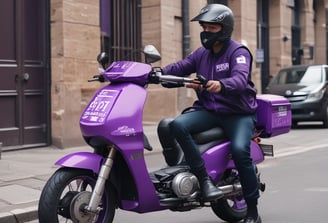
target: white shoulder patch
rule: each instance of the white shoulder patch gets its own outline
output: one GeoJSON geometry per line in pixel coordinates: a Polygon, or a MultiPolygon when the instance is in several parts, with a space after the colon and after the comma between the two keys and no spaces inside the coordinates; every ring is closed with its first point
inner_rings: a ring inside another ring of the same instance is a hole
{"type": "Polygon", "coordinates": [[[242,55],[240,57],[239,55],[236,59],[237,64],[246,64],[246,57],[242,55]]]}

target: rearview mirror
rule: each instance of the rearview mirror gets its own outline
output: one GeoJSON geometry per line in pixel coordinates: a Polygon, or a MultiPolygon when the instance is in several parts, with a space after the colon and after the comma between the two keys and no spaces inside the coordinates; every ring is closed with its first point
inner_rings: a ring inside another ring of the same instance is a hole
{"type": "Polygon", "coordinates": [[[99,64],[104,68],[102,69],[106,69],[108,65],[109,61],[109,57],[107,53],[106,52],[102,52],[97,56],[97,60],[99,64]]]}
{"type": "Polygon", "coordinates": [[[159,61],[161,58],[160,54],[156,48],[152,45],[147,45],[144,47],[144,51],[143,51],[145,55],[145,62],[149,64],[149,63],[153,63],[159,61]]]}

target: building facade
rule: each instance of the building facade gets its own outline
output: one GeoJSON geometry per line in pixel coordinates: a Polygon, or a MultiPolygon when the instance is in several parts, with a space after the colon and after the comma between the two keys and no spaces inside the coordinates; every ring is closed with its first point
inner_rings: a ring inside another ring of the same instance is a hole
{"type": "MultiPolygon", "coordinates": [[[[28,5],[27,1],[5,0],[0,3],[0,15],[4,17],[0,21],[0,28],[10,34],[0,36],[0,43],[5,50],[0,53],[0,104],[4,111],[0,121],[0,140],[5,150],[51,145],[61,148],[84,145],[79,128],[79,116],[95,91],[104,84],[86,81],[97,73],[97,56],[100,51],[107,51],[111,53],[111,60],[124,59],[143,60],[140,48],[148,44],[154,45],[161,54],[162,60],[153,65],[162,66],[181,59],[200,46],[199,35],[201,30],[198,23],[188,21],[207,3],[220,3],[228,5],[233,11],[235,16],[235,24],[233,38],[248,46],[254,56],[252,78],[260,94],[280,68],[294,64],[327,64],[327,16],[328,0],[204,0],[194,1],[184,0],[34,0],[28,5]]],[[[165,117],[174,117],[184,108],[191,105],[196,96],[191,89],[165,89],[156,85],[148,87],[149,93],[144,112],[144,123],[155,123],[165,117]]]]}

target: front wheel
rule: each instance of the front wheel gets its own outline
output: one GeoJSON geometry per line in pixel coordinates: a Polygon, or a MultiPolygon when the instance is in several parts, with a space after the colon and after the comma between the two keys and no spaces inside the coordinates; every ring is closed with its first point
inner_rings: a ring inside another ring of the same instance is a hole
{"type": "Polygon", "coordinates": [[[41,194],[38,210],[39,222],[44,223],[73,222],[82,222],[111,223],[113,220],[115,212],[115,201],[114,194],[109,190],[111,189],[106,187],[101,201],[99,205],[100,210],[99,214],[94,215],[87,212],[83,209],[89,202],[91,194],[94,189],[96,183],[97,177],[92,171],[79,169],[64,168],[60,168],[51,177],[46,184],[41,194]]]}
{"type": "Polygon", "coordinates": [[[328,104],[326,107],[325,115],[323,121],[323,126],[324,128],[328,128],[328,104]]]}

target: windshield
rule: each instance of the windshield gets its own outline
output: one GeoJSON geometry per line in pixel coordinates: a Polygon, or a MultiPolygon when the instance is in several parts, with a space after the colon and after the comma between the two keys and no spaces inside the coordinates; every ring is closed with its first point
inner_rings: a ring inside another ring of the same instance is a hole
{"type": "Polygon", "coordinates": [[[322,70],[320,66],[312,66],[308,67],[303,67],[288,69],[281,70],[271,83],[275,85],[284,84],[306,84],[304,85],[312,84],[321,83],[323,79],[322,74],[322,70]]]}

